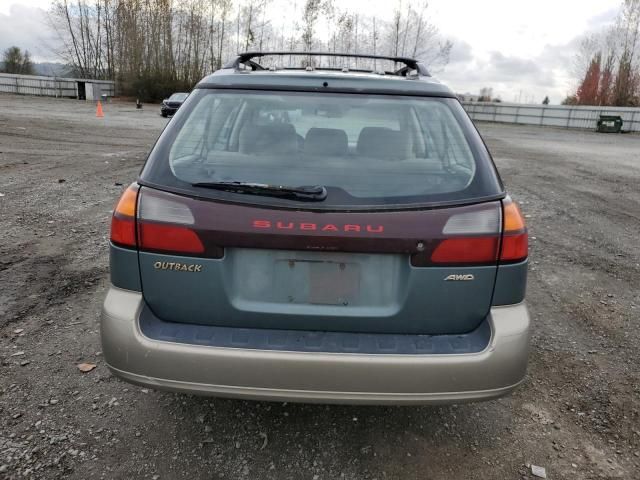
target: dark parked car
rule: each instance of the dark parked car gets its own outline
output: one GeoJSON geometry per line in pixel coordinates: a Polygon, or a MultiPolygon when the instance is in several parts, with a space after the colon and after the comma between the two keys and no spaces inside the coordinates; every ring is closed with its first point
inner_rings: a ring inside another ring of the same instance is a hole
{"type": "Polygon", "coordinates": [[[174,115],[189,95],[188,93],[173,93],[169,98],[162,101],[161,110],[161,116],[165,117],[174,115]]]}
{"type": "Polygon", "coordinates": [[[486,146],[452,91],[429,76],[423,65],[413,59],[390,58],[402,67],[385,73],[313,68],[288,69],[264,68],[254,59],[267,54],[243,54],[226,67],[201,81],[156,143],[137,181],[125,191],[113,214],[111,233],[111,286],[104,303],[101,325],[104,358],[114,374],[132,383],[183,392],[267,400],[382,404],[440,403],[491,399],[511,392],[525,379],[531,322],[524,302],[527,273],[528,239],[524,220],[517,206],[506,193],[486,146]]]}

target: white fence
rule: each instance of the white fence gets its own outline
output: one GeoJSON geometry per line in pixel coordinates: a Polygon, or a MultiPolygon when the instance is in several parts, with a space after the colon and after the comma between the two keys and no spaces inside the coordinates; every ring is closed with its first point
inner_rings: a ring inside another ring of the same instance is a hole
{"type": "Polygon", "coordinates": [[[88,100],[100,98],[101,95],[114,96],[115,92],[115,86],[114,82],[88,79],[83,79],[39,76],[10,74],[0,73],[0,92],[9,93],[43,96],[75,98],[87,99],[88,100]]]}
{"type": "Polygon", "coordinates": [[[499,103],[475,102],[463,102],[464,107],[474,121],[482,121],[517,124],[548,126],[571,128],[591,129],[595,130],[598,118],[602,115],[617,115],[623,118],[623,131],[640,132],[640,108],[610,107],[582,106],[553,106],[499,103]]]}

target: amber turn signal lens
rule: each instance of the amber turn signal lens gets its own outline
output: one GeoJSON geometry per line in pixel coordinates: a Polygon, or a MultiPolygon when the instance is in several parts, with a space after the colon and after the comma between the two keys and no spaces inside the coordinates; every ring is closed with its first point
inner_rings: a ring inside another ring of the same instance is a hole
{"type": "Polygon", "coordinates": [[[136,230],[136,223],[135,219],[137,198],[139,189],[138,185],[134,183],[123,193],[114,211],[111,224],[111,233],[110,238],[113,243],[121,246],[132,247],[137,247],[136,230]]]}
{"type": "Polygon", "coordinates": [[[504,203],[504,231],[500,259],[500,263],[509,263],[523,261],[528,257],[528,235],[524,218],[517,204],[507,197],[504,203]]]}
{"type": "Polygon", "coordinates": [[[515,202],[510,201],[504,203],[504,232],[507,233],[512,232],[521,231],[525,229],[525,223],[524,218],[521,213],[519,208],[515,202]]]}
{"type": "Polygon", "coordinates": [[[135,217],[136,209],[137,197],[139,188],[136,183],[128,187],[122,195],[118,203],[114,212],[121,215],[131,217],[135,217]]]}

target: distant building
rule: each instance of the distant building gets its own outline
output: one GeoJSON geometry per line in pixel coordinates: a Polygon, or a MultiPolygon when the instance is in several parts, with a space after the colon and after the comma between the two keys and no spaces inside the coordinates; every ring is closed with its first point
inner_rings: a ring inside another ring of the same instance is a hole
{"type": "Polygon", "coordinates": [[[111,81],[88,79],[53,77],[29,75],[24,75],[0,73],[0,93],[7,93],[68,98],[76,98],[82,100],[100,100],[103,96],[112,97],[115,95],[115,83],[111,81]]]}

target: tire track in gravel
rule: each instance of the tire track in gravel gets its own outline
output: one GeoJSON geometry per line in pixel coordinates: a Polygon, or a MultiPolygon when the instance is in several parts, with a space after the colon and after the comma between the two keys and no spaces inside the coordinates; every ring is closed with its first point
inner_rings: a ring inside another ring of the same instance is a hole
{"type": "Polygon", "coordinates": [[[0,320],[0,328],[6,327],[47,310],[53,305],[59,305],[65,303],[67,299],[94,287],[107,273],[107,265],[94,266],[80,271],[68,268],[69,257],[64,254],[56,255],[22,257],[0,270],[0,279],[5,287],[4,295],[20,298],[20,302],[9,303],[0,320]]]}

